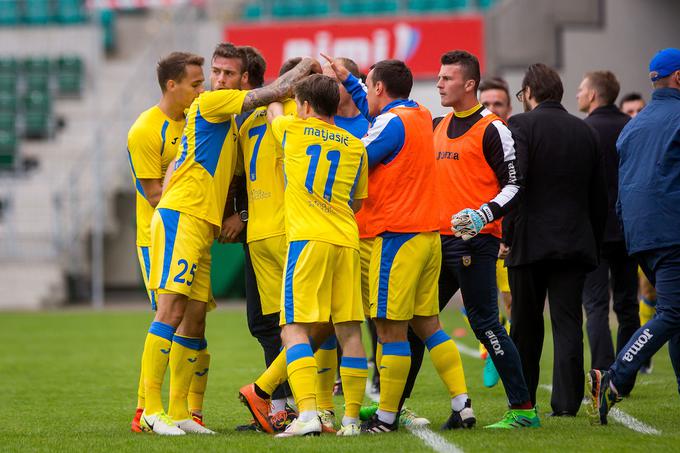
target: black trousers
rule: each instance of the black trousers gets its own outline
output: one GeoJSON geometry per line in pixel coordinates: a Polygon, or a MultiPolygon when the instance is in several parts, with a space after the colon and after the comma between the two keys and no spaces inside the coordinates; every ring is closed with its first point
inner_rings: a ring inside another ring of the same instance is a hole
{"type": "Polygon", "coordinates": [[[544,261],[522,266],[509,267],[509,282],[513,299],[511,314],[511,337],[519,350],[524,376],[529,390],[531,401],[535,404],[540,375],[540,361],[544,338],[544,326],[543,315],[546,293],[548,297],[554,344],[554,354],[551,405],[554,412],[576,414],[579,410],[584,393],[584,361],[582,324],[583,320],[582,304],[581,300],[586,272],[584,267],[576,263],[567,261],[544,261]]]}
{"type": "Polygon", "coordinates": [[[631,337],[640,326],[639,309],[637,298],[638,285],[637,260],[627,255],[624,242],[604,243],[602,251],[600,264],[597,269],[586,276],[583,294],[583,303],[587,317],[586,324],[591,353],[591,368],[595,369],[606,370],[614,363],[615,358],[631,337]],[[615,351],[609,326],[610,296],[610,288],[613,302],[613,308],[618,321],[618,327],[615,351]]]}
{"type": "MultiPolygon", "coordinates": [[[[262,347],[264,352],[265,364],[268,368],[282,350],[281,329],[279,323],[280,317],[279,313],[275,313],[267,315],[262,315],[262,307],[254,271],[251,259],[248,245],[244,243],[245,259],[246,302],[248,327],[252,336],[258,340],[262,347]]],[[[273,399],[281,399],[292,395],[289,385],[285,382],[275,390],[272,396],[273,399]]]]}

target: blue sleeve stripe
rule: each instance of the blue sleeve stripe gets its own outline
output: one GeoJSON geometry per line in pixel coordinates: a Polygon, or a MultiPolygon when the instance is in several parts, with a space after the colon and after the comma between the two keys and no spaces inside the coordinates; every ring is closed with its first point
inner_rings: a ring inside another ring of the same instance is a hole
{"type": "Polygon", "coordinates": [[[289,349],[286,350],[286,356],[287,364],[290,364],[295,361],[302,358],[307,357],[313,357],[312,347],[307,343],[301,343],[293,346],[289,349]]]}
{"type": "Polygon", "coordinates": [[[144,192],[143,187],[140,182],[136,175],[136,173],[132,160],[130,152],[128,148],[128,157],[129,163],[134,180],[136,189],[140,194],[142,197],[146,198],[144,192]]]}
{"type": "Polygon", "coordinates": [[[440,329],[436,332],[426,339],[425,343],[428,349],[431,350],[435,347],[442,343],[451,339],[450,336],[440,329]]]}
{"type": "Polygon", "coordinates": [[[199,346],[199,350],[203,350],[207,348],[208,344],[207,340],[206,338],[202,338],[200,343],[199,346]]]}
{"type": "Polygon", "coordinates": [[[341,360],[341,367],[349,368],[362,369],[367,369],[367,359],[364,357],[358,358],[360,357],[347,357],[343,356],[341,360]]]}
{"type": "Polygon", "coordinates": [[[200,350],[200,344],[202,339],[194,337],[188,337],[182,336],[175,334],[173,337],[173,343],[177,343],[189,349],[196,350],[200,350]]]}
{"type": "Polygon", "coordinates": [[[171,325],[156,321],[152,322],[148,332],[152,334],[165,339],[171,342],[176,329],[171,325]]]}
{"type": "Polygon", "coordinates": [[[319,349],[324,350],[333,350],[337,348],[337,339],[336,335],[331,335],[319,348],[319,349]]]}
{"type": "Polygon", "coordinates": [[[360,79],[351,74],[347,78],[343,83],[343,85],[347,91],[352,97],[353,101],[363,116],[369,121],[373,120],[369,113],[367,97],[367,87],[362,83],[360,79]]]}
{"type": "Polygon", "coordinates": [[[163,268],[161,280],[159,288],[165,288],[169,274],[170,268],[172,264],[172,258],[174,250],[174,245],[177,233],[180,212],[174,210],[163,208],[159,208],[158,211],[161,217],[163,223],[165,234],[165,246],[163,260],[163,268]]]}
{"type": "Polygon", "coordinates": [[[179,159],[176,160],[175,165],[175,170],[184,162],[187,156],[188,148],[188,144],[186,135],[183,135],[181,141],[182,152],[181,153],[179,159]]]}
{"type": "Polygon", "coordinates": [[[376,317],[384,320],[387,316],[387,310],[389,287],[389,282],[391,269],[396,256],[399,250],[407,241],[416,236],[416,233],[406,233],[404,234],[396,234],[392,236],[381,237],[382,245],[380,260],[378,296],[378,303],[376,317]]]}
{"type": "Polygon", "coordinates": [[[399,342],[383,343],[383,356],[387,355],[402,356],[410,356],[411,354],[410,345],[408,341],[403,342],[399,342]]]}
{"type": "Polygon", "coordinates": [[[369,161],[369,168],[373,168],[380,163],[387,164],[396,158],[403,147],[405,142],[405,129],[402,120],[395,114],[391,112],[387,112],[377,117],[375,122],[362,141],[367,150],[369,161]]]}
{"type": "Polygon", "coordinates": [[[166,134],[169,123],[167,120],[165,120],[162,127],[161,132],[162,143],[161,148],[161,153],[160,151],[161,157],[163,154],[166,141],[166,134]]]}
{"type": "Polygon", "coordinates": [[[284,285],[284,307],[286,324],[294,323],[294,305],[293,280],[295,269],[299,257],[308,241],[294,241],[289,244],[287,264],[286,265],[284,285]]]}

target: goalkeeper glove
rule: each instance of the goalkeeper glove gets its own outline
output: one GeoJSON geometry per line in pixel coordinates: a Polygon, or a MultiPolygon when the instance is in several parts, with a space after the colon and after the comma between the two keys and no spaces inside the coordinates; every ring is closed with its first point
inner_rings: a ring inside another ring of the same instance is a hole
{"type": "Polygon", "coordinates": [[[468,240],[477,235],[482,230],[485,225],[493,220],[493,215],[487,204],[483,204],[477,211],[469,208],[464,209],[451,217],[451,229],[454,233],[456,237],[460,237],[464,240],[468,240]]]}

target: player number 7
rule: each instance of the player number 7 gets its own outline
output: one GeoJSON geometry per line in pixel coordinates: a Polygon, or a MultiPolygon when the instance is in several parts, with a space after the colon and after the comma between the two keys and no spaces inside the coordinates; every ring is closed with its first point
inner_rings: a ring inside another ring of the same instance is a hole
{"type": "MultiPolygon", "coordinates": [[[[329,202],[331,202],[333,185],[334,183],[340,158],[340,151],[333,150],[326,153],[326,159],[330,162],[330,166],[328,176],[325,185],[323,197],[329,202]]],[[[321,145],[311,145],[306,149],[306,154],[310,156],[310,163],[305,183],[305,186],[310,194],[313,193],[313,187],[321,152],[321,145]]]]}
{"type": "Polygon", "coordinates": [[[267,129],[267,125],[265,124],[259,126],[251,128],[248,133],[250,139],[257,136],[249,166],[249,177],[251,181],[256,181],[256,163],[259,151],[260,146],[267,129]]]}

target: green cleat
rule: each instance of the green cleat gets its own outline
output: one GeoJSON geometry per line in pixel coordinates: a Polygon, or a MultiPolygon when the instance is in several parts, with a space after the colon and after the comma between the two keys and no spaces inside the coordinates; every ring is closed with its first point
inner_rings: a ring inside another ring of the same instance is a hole
{"type": "Polygon", "coordinates": [[[491,425],[485,426],[485,428],[494,429],[508,429],[531,428],[536,428],[541,426],[537,410],[536,408],[528,410],[512,409],[506,412],[503,419],[498,422],[491,425]]]}
{"type": "Polygon", "coordinates": [[[377,412],[378,408],[378,402],[374,402],[369,405],[365,406],[362,406],[360,409],[359,417],[361,421],[366,421],[368,420],[377,412]]]}

